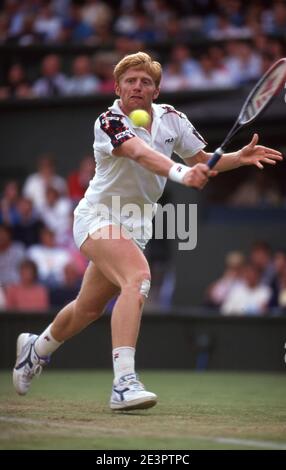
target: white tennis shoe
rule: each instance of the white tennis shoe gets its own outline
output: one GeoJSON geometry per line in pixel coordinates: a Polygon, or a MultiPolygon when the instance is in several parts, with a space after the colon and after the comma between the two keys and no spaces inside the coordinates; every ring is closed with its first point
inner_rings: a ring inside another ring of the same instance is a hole
{"type": "Polygon", "coordinates": [[[128,374],[120,378],[118,382],[113,384],[111,397],[110,402],[110,408],[113,410],[123,410],[146,409],[154,406],[157,402],[157,397],[154,393],[146,391],[142,383],[138,379],[137,374],[128,374]]]}
{"type": "Polygon", "coordinates": [[[13,383],[16,390],[19,395],[25,395],[28,391],[30,387],[33,377],[41,374],[43,365],[46,365],[49,361],[49,357],[41,357],[37,355],[34,348],[34,344],[38,336],[33,334],[27,333],[23,333],[18,336],[17,343],[16,356],[16,361],[15,366],[13,370],[13,383]]]}

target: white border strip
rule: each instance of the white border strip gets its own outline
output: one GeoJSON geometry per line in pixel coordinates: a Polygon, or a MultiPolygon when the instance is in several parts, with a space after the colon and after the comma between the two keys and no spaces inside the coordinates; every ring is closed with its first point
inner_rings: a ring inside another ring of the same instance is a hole
{"type": "MultiPolygon", "coordinates": [[[[286,443],[278,443],[270,441],[261,441],[255,440],[234,438],[197,436],[190,435],[190,439],[201,440],[223,444],[230,444],[239,446],[254,447],[266,449],[286,450],[286,443]]],[[[66,423],[62,424],[58,422],[31,419],[27,418],[6,416],[0,416],[0,422],[9,423],[15,423],[31,425],[38,425],[51,426],[59,428],[72,428],[76,425],[73,423],[66,423]]],[[[81,423],[80,427],[83,428],[82,423],[81,423]]],[[[89,430],[91,428],[88,426],[89,430]]]]}

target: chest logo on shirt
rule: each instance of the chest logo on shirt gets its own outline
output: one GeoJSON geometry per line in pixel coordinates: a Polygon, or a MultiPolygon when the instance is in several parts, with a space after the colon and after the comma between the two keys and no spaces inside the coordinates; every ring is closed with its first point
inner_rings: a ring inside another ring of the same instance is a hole
{"type": "Polygon", "coordinates": [[[173,137],[171,138],[165,139],[165,144],[169,143],[173,143],[175,140],[173,137]]]}

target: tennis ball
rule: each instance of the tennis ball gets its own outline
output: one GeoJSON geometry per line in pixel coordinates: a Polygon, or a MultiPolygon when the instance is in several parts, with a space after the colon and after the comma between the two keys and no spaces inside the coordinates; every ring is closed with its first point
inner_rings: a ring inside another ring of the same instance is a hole
{"type": "Polygon", "coordinates": [[[151,119],[149,113],[142,109],[138,109],[133,111],[132,111],[129,116],[129,117],[134,125],[140,127],[147,127],[150,122],[151,119]]]}

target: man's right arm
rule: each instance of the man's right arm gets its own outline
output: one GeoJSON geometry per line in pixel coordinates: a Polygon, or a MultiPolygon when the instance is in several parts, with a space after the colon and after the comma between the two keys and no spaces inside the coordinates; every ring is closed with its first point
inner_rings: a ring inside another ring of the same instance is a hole
{"type": "Polygon", "coordinates": [[[217,173],[209,170],[207,165],[200,162],[191,168],[187,167],[186,165],[174,163],[174,162],[161,153],[153,149],[141,139],[137,137],[132,137],[124,142],[113,150],[113,155],[117,157],[125,157],[133,160],[146,169],[158,175],[163,176],[190,187],[194,187],[200,189],[204,187],[208,180],[209,176],[213,176],[217,173]]]}

